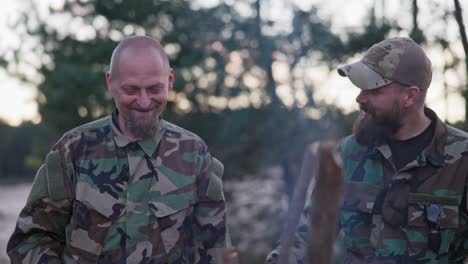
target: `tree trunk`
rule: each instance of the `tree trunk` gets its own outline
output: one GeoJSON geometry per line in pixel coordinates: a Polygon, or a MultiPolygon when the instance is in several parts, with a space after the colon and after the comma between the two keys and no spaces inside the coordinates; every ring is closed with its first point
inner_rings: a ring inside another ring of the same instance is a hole
{"type": "Polygon", "coordinates": [[[468,116],[468,42],[462,14],[462,9],[458,0],[454,0],[455,10],[454,14],[459,28],[461,39],[463,46],[465,54],[465,83],[464,88],[462,92],[462,95],[465,101],[465,117],[464,128],[468,130],[468,124],[467,120],[468,116]]]}
{"type": "Polygon", "coordinates": [[[418,16],[419,10],[417,2],[417,0],[413,0],[412,5],[412,14],[413,26],[410,36],[414,41],[420,44],[425,42],[425,37],[422,30],[419,28],[418,21],[418,16]]]}
{"type": "Polygon", "coordinates": [[[288,197],[291,201],[295,184],[298,177],[296,170],[294,170],[294,164],[291,164],[291,158],[287,155],[292,155],[290,149],[291,146],[286,144],[283,142],[278,142],[278,138],[282,138],[279,133],[283,133],[278,130],[284,123],[283,105],[280,99],[276,93],[276,84],[273,75],[272,65],[273,63],[273,52],[275,47],[272,38],[266,36],[262,33],[261,0],[255,0],[256,19],[256,31],[259,47],[258,49],[260,53],[258,55],[260,62],[259,64],[265,72],[265,85],[266,91],[271,100],[269,107],[270,111],[270,119],[268,123],[271,134],[267,135],[271,140],[273,145],[272,150],[276,152],[281,153],[285,156],[280,163],[283,171],[283,179],[288,197]]]}
{"type": "Polygon", "coordinates": [[[281,103],[276,93],[276,88],[275,83],[273,77],[272,69],[273,57],[272,59],[273,48],[271,40],[264,36],[262,32],[262,28],[261,7],[260,0],[255,0],[256,20],[256,30],[259,47],[260,55],[260,64],[265,71],[266,75],[266,90],[271,99],[271,104],[273,108],[279,108],[281,103]]]}

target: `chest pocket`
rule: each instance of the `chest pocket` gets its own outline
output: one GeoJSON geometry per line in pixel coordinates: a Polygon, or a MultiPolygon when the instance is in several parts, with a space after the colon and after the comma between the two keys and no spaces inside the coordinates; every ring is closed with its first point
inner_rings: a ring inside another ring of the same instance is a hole
{"type": "Polygon", "coordinates": [[[193,189],[183,188],[162,196],[153,201],[149,202],[149,208],[153,215],[154,223],[148,232],[152,238],[156,237],[162,240],[164,247],[164,252],[159,252],[157,253],[172,254],[180,252],[178,249],[186,249],[190,248],[189,244],[192,236],[192,231],[194,195],[193,189]]]}
{"type": "Polygon", "coordinates": [[[345,233],[344,241],[346,248],[358,254],[367,255],[372,251],[370,237],[371,237],[372,219],[372,213],[375,201],[380,191],[380,189],[375,185],[363,182],[350,181],[345,183],[342,208],[340,216],[340,223],[341,227],[345,233]]]}
{"type": "Polygon", "coordinates": [[[408,222],[406,232],[408,243],[408,254],[415,255],[427,251],[428,247],[432,252],[432,254],[442,255],[447,253],[450,245],[453,241],[455,236],[455,232],[459,224],[459,215],[458,198],[454,196],[440,196],[417,193],[409,193],[408,200],[408,222]]]}
{"type": "Polygon", "coordinates": [[[72,218],[71,217],[70,224],[67,228],[67,244],[64,251],[64,263],[97,263],[103,248],[104,243],[110,227],[123,213],[124,209],[124,205],[120,203],[110,194],[103,192],[88,184],[80,181],[76,186],[76,198],[74,202],[72,218]]]}

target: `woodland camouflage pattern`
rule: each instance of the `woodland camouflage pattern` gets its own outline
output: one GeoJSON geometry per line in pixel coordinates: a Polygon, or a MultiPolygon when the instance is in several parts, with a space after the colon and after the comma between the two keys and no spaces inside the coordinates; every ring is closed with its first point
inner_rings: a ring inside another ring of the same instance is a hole
{"type": "MultiPolygon", "coordinates": [[[[340,216],[340,229],[344,233],[345,263],[462,263],[468,255],[468,207],[466,199],[468,167],[468,134],[447,125],[440,121],[432,110],[426,109],[426,115],[436,122],[436,126],[432,142],[417,158],[398,171],[395,171],[390,150],[386,144],[373,148],[360,146],[351,135],[342,141],[341,154],[344,164],[345,180],[345,188],[340,216]],[[432,229],[426,217],[426,206],[437,205],[441,210],[438,233],[434,238],[431,234],[432,229]],[[431,247],[431,243],[439,237],[441,243],[431,247]]],[[[308,211],[310,207],[310,201],[308,201],[296,232],[294,245],[290,252],[290,263],[304,263],[306,242],[308,234],[308,211]]],[[[277,248],[269,254],[266,263],[276,263],[279,250],[277,248]]]]}
{"type": "Polygon", "coordinates": [[[64,135],[47,157],[46,163],[38,171],[27,204],[20,214],[16,228],[9,242],[7,251],[13,263],[222,263],[223,251],[225,244],[225,205],[220,178],[214,175],[210,155],[204,142],[196,135],[161,119],[159,131],[155,137],[131,142],[115,126],[112,117],[107,117],[72,130],[64,135]]]}
{"type": "Polygon", "coordinates": [[[337,69],[340,75],[348,77],[354,85],[364,90],[375,89],[384,86],[393,81],[409,86],[417,86],[419,89],[424,90],[429,88],[432,78],[431,62],[421,47],[411,39],[402,37],[397,37],[384,40],[373,45],[364,55],[360,61],[346,65],[337,69]]]}

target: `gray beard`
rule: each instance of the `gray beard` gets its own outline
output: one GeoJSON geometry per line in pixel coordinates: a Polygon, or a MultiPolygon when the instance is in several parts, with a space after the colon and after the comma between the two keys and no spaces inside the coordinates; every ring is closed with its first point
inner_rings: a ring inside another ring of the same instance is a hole
{"type": "Polygon", "coordinates": [[[124,116],[125,126],[127,130],[131,133],[131,135],[137,138],[141,138],[152,137],[156,135],[158,127],[159,121],[159,115],[155,114],[155,115],[148,119],[137,119],[135,115],[130,111],[128,116],[124,116]]]}

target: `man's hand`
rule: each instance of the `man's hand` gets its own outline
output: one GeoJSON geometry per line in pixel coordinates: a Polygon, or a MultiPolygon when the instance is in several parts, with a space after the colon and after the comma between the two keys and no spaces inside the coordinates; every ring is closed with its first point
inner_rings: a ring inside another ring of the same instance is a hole
{"type": "Polygon", "coordinates": [[[225,248],[224,253],[224,263],[227,264],[238,264],[240,263],[239,259],[239,255],[237,250],[235,247],[231,247],[229,248],[225,248]]]}

